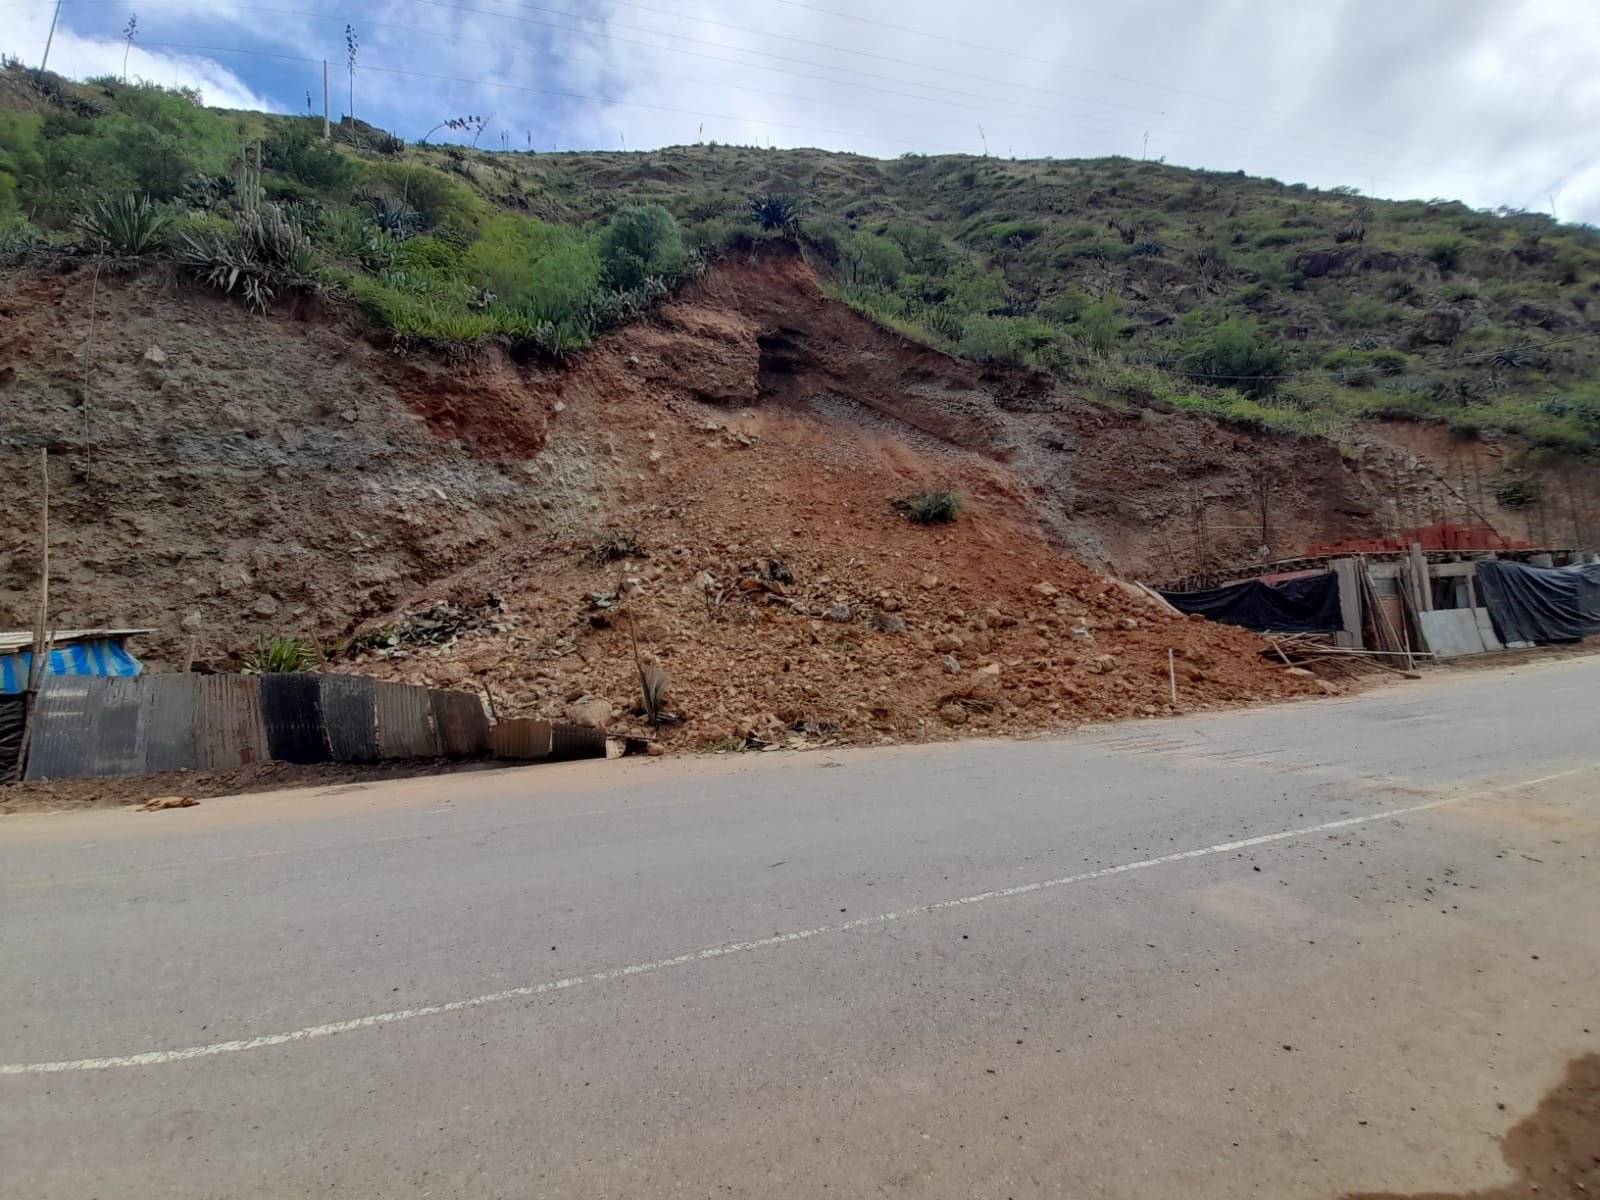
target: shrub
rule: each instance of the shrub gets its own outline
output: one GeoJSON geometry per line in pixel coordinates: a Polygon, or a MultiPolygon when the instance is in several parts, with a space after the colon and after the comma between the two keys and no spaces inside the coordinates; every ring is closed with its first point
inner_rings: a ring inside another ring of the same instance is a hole
{"type": "Polygon", "coordinates": [[[299,637],[280,635],[261,635],[256,646],[246,657],[242,670],[248,674],[289,673],[309,671],[319,664],[320,658],[310,643],[299,637]]]}
{"type": "Polygon", "coordinates": [[[480,239],[467,249],[462,262],[469,282],[496,293],[501,306],[523,316],[531,326],[543,322],[571,327],[601,295],[602,265],[591,238],[580,231],[528,218],[501,216],[485,223],[480,239]]]}
{"type": "Polygon", "coordinates": [[[750,211],[757,223],[763,230],[787,233],[793,233],[798,229],[802,208],[800,197],[785,193],[766,193],[751,200],[750,211]]]}
{"type": "Polygon", "coordinates": [[[1494,483],[1493,494],[1501,506],[1510,510],[1526,509],[1536,505],[1543,499],[1543,486],[1537,478],[1517,472],[1508,472],[1494,483]]]}
{"type": "Polygon", "coordinates": [[[1388,322],[1391,317],[1391,309],[1383,301],[1374,297],[1358,296],[1339,303],[1332,312],[1336,321],[1343,328],[1360,329],[1376,328],[1388,322]]]}
{"type": "Polygon", "coordinates": [[[92,247],[101,253],[130,258],[142,257],[154,253],[164,245],[171,217],[152,203],[147,196],[127,194],[95,201],[80,220],[80,230],[92,247]]]}
{"type": "Polygon", "coordinates": [[[1441,271],[1448,273],[1457,269],[1468,246],[1467,242],[1458,236],[1433,240],[1427,247],[1426,256],[1439,267],[1441,271]]]}
{"type": "Polygon", "coordinates": [[[941,524],[954,522],[964,508],[964,497],[948,488],[917,493],[893,502],[893,507],[905,515],[909,521],[919,524],[941,524]]]}
{"type": "Polygon", "coordinates": [[[349,187],[354,175],[354,169],[349,159],[330,148],[303,118],[279,123],[261,145],[261,164],[266,170],[273,171],[315,192],[327,194],[349,187]]]}
{"type": "Polygon", "coordinates": [[[618,210],[600,235],[598,249],[606,280],[615,290],[635,289],[650,277],[671,281],[681,276],[686,269],[687,255],[677,220],[664,208],[655,204],[626,206],[618,210]]]}
{"type": "Polygon", "coordinates": [[[965,322],[961,338],[957,344],[957,351],[960,356],[977,362],[1005,365],[1020,365],[1022,359],[1009,322],[1002,318],[975,316],[965,322]]]}
{"type": "Polygon", "coordinates": [[[1276,388],[1285,360],[1282,348],[1264,338],[1254,318],[1232,318],[1222,322],[1196,343],[1185,357],[1187,374],[1199,381],[1230,387],[1247,396],[1269,396],[1276,388]]]}
{"type": "Polygon", "coordinates": [[[1074,323],[1071,332],[1088,347],[1098,353],[1106,353],[1121,336],[1128,324],[1112,303],[1099,302],[1087,306],[1074,323]]]}

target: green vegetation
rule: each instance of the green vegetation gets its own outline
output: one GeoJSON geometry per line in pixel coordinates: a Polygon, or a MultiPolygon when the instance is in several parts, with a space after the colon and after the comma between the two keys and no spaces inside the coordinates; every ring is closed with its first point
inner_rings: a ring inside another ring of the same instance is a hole
{"type": "Polygon", "coordinates": [[[298,637],[281,635],[261,635],[255,648],[246,655],[243,672],[249,674],[284,673],[311,671],[320,664],[320,657],[309,641],[298,637]]]}
{"type": "Polygon", "coordinates": [[[913,340],[994,368],[1049,372],[1064,391],[1128,410],[1147,406],[1203,412],[1242,426],[1331,434],[1362,416],[1440,422],[1462,436],[1504,429],[1556,454],[1600,452],[1600,232],[1524,211],[1484,213],[1447,201],[1393,201],[1126,159],[1035,161],[913,156],[891,161],[817,151],[710,145],[637,153],[536,154],[406,142],[356,121],[340,125],[330,146],[314,120],[205,109],[194,94],[106,79],[77,84],[12,65],[0,71],[0,260],[76,252],[165,262],[260,309],[304,289],[331,291],[398,336],[462,344],[496,338],[559,357],[638,315],[709,261],[778,239],[799,245],[830,294],[913,340]]]}
{"type": "Polygon", "coordinates": [[[946,524],[954,522],[964,508],[964,499],[960,494],[948,489],[921,492],[895,501],[893,506],[911,521],[918,524],[946,524]]]}

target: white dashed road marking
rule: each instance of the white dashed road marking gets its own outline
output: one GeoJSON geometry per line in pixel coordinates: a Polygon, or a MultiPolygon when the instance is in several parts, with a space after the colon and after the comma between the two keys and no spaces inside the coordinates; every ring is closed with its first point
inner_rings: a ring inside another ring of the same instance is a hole
{"type": "Polygon", "coordinates": [[[1079,873],[915,906],[873,916],[740,942],[723,944],[664,958],[437,1004],[391,1011],[282,1032],[176,1049],[48,1062],[0,1064],[0,1075],[30,1075],[163,1065],[278,1046],[584,987],[890,923],[965,906],[1057,889],[1166,865],[1398,818],[1555,781],[1600,767],[1598,763],[1462,795],[1168,854],[1079,873]]]}

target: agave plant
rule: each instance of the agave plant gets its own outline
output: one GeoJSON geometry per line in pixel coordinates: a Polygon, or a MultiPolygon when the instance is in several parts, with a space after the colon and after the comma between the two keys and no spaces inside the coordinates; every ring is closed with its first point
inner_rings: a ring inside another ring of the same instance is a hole
{"type": "Polygon", "coordinates": [[[176,257],[180,265],[210,286],[225,292],[241,294],[249,308],[265,313],[279,292],[286,289],[308,289],[316,286],[319,263],[306,235],[274,204],[264,203],[246,208],[235,217],[233,234],[184,232],[176,257]]]}
{"type": "Polygon", "coordinates": [[[127,258],[143,257],[157,251],[164,243],[171,218],[143,195],[125,194],[96,200],[79,220],[79,228],[93,248],[103,254],[127,258]]]}
{"type": "Polygon", "coordinates": [[[753,199],[750,206],[752,215],[763,230],[787,232],[792,232],[798,228],[802,207],[799,196],[783,193],[767,193],[753,199]]]}
{"type": "Polygon", "coordinates": [[[422,214],[404,202],[395,202],[374,198],[369,201],[369,210],[374,224],[383,232],[396,239],[404,239],[416,233],[423,223],[422,214]]]}

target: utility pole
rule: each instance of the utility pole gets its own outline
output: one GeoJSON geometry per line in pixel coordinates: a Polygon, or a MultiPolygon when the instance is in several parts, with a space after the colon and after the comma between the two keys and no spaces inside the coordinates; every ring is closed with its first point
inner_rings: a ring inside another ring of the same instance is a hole
{"type": "Polygon", "coordinates": [[[61,0],[56,0],[52,18],[40,66],[41,71],[47,69],[48,59],[61,8],[61,0]]]}
{"type": "Polygon", "coordinates": [[[324,59],[322,64],[323,70],[323,136],[325,142],[331,140],[329,112],[329,77],[327,60],[324,59]]]}

